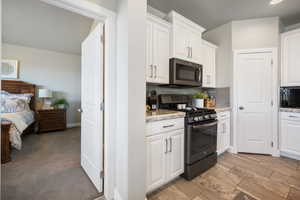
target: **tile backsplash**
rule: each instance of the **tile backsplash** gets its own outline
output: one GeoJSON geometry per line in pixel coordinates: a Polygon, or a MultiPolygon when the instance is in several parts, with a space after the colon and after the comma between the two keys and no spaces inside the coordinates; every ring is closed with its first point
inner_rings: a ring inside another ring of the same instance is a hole
{"type": "Polygon", "coordinates": [[[157,95],[164,94],[177,94],[192,95],[199,92],[203,92],[206,91],[209,95],[210,96],[214,96],[216,99],[216,106],[219,107],[226,107],[230,106],[230,89],[229,87],[223,88],[175,88],[165,87],[149,84],[147,84],[147,94],[154,90],[156,91],[157,95]]]}

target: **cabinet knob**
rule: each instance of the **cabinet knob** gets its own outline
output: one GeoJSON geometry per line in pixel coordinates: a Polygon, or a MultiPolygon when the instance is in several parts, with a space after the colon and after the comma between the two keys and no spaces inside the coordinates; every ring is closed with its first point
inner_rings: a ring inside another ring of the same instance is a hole
{"type": "Polygon", "coordinates": [[[80,114],[81,113],[83,112],[82,108],[81,108],[77,110],[80,114]]]}
{"type": "Polygon", "coordinates": [[[244,108],[245,107],[241,106],[240,105],[239,110],[244,110],[244,108]]]}

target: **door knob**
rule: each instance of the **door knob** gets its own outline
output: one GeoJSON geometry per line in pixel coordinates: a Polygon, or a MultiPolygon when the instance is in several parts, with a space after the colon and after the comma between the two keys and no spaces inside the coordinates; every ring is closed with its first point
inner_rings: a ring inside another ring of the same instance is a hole
{"type": "Polygon", "coordinates": [[[245,107],[241,106],[240,105],[239,110],[244,110],[244,108],[245,107]]]}
{"type": "Polygon", "coordinates": [[[83,111],[81,108],[77,110],[79,113],[82,113],[83,111]]]}

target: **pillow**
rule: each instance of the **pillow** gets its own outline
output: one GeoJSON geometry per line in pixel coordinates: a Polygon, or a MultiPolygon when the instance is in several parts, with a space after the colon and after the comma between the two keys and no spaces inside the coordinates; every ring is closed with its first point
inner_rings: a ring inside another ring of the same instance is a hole
{"type": "Polygon", "coordinates": [[[21,112],[25,111],[30,110],[28,103],[25,100],[16,98],[12,98],[2,99],[1,97],[1,113],[12,113],[21,112]]]}
{"type": "Polygon", "coordinates": [[[33,96],[33,94],[29,93],[19,94],[15,94],[9,93],[5,91],[2,91],[1,89],[1,100],[2,98],[7,99],[19,99],[23,100],[29,104],[31,100],[31,99],[33,96]]]}

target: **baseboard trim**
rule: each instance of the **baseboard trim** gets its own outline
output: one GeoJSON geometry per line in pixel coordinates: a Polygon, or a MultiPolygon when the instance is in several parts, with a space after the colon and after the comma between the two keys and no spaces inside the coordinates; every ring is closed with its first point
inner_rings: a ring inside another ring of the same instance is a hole
{"type": "Polygon", "coordinates": [[[235,154],[237,154],[237,153],[236,149],[232,146],[231,145],[228,149],[228,152],[235,154]]]}
{"type": "Polygon", "coordinates": [[[296,155],[291,153],[280,151],[280,155],[286,157],[298,160],[300,160],[300,155],[296,155]]]}
{"type": "Polygon", "coordinates": [[[71,128],[80,127],[81,125],[81,123],[68,123],[67,126],[67,128],[71,128]]]}

